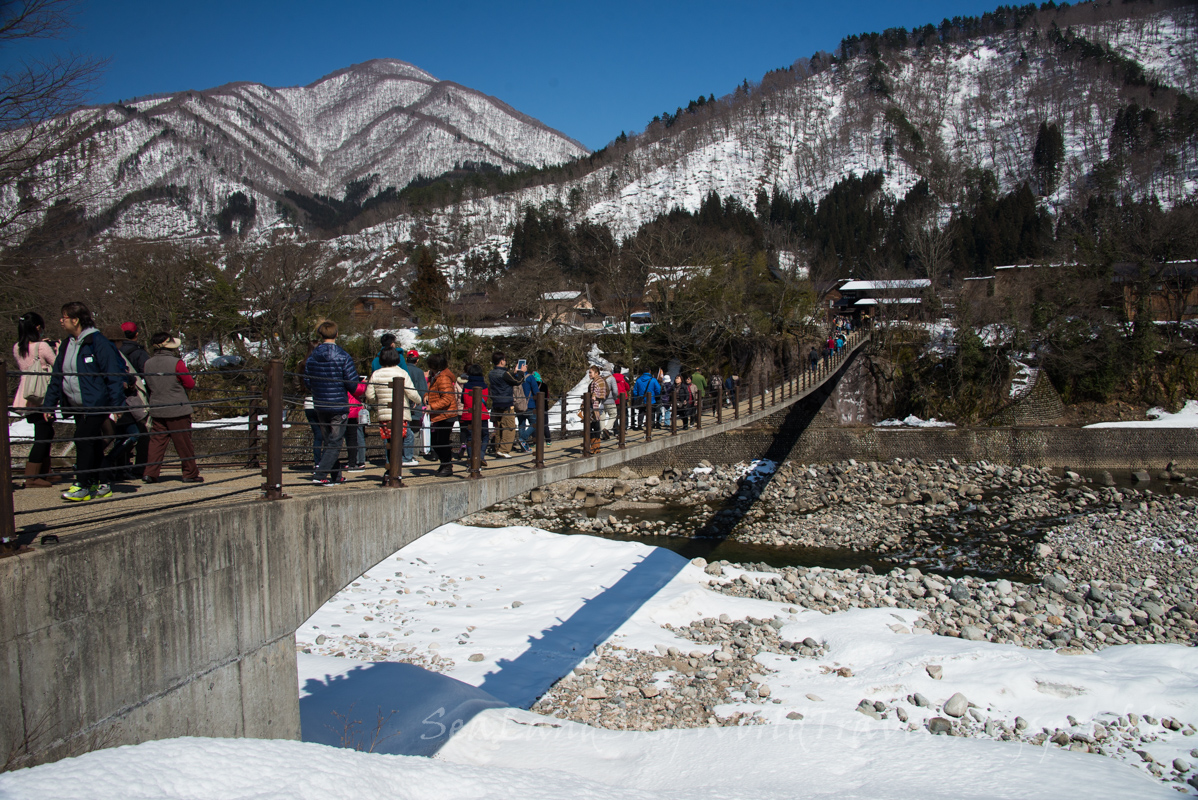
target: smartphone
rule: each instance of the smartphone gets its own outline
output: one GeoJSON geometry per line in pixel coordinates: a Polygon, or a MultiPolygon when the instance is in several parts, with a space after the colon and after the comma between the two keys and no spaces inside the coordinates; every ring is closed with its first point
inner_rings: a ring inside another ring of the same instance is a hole
{"type": "Polygon", "coordinates": [[[527,364],[527,359],[519,359],[516,366],[516,371],[525,371],[527,364]]]}

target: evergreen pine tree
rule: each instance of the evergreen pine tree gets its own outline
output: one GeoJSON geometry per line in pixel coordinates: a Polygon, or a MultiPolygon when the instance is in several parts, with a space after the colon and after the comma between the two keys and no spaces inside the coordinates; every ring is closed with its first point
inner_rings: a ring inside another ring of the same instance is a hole
{"type": "Polygon", "coordinates": [[[421,322],[438,318],[443,307],[448,298],[448,285],[445,278],[436,265],[436,258],[431,249],[421,245],[412,256],[416,270],[415,278],[409,290],[409,299],[411,307],[421,322]]]}

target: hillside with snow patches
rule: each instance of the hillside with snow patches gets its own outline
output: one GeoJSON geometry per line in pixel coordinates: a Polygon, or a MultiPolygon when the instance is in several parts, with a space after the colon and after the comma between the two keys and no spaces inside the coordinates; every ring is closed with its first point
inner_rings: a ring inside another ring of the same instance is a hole
{"type": "MultiPolygon", "coordinates": [[[[923,177],[942,201],[953,202],[967,168],[991,169],[1006,192],[1032,176],[1032,154],[1041,122],[1056,122],[1063,134],[1066,154],[1057,190],[1046,202],[1058,208],[1086,190],[1095,166],[1108,159],[1115,116],[1132,102],[1152,103],[1144,87],[1129,86],[1110,68],[1097,66],[1053,45],[1043,28],[1025,28],[951,44],[883,53],[888,96],[868,88],[874,57],[857,57],[777,89],[725,104],[706,117],[630,139],[628,150],[581,178],[493,196],[471,196],[430,214],[403,215],[327,242],[354,280],[370,281],[388,269],[388,251],[421,233],[440,246],[443,266],[454,276],[469,253],[493,249],[506,256],[512,226],[526,207],[556,203],[576,221],[603,222],[620,238],[674,206],[694,211],[709,191],[737,197],[750,208],[759,189],[818,199],[848,174],[884,170],[886,191],[897,199],[923,177]]],[[[250,244],[292,234],[294,223],[281,215],[276,201],[285,190],[341,198],[349,181],[371,179],[370,194],[420,176],[440,175],[462,161],[486,162],[505,169],[559,163],[587,154],[580,144],[497,101],[398,61],[382,60],[349,67],[305,87],[280,89],[245,83],[90,109],[103,122],[70,163],[50,165],[50,171],[77,170],[87,175],[82,201],[91,217],[109,216],[102,238],[216,238],[216,216],[236,191],[255,203],[254,221],[241,233],[250,244]]],[[[1198,13],[1193,5],[1077,27],[1074,32],[1139,63],[1152,78],[1184,91],[1198,91],[1198,13]]],[[[1120,176],[1123,189],[1170,204],[1198,193],[1198,146],[1191,138],[1153,159],[1137,161],[1120,176]]]]}
{"type": "Polygon", "coordinates": [[[341,198],[351,180],[371,179],[371,194],[389,186],[401,188],[418,176],[437,176],[466,161],[484,162],[506,169],[557,163],[588,153],[582,145],[493,98],[454,83],[439,80],[412,65],[393,60],[374,60],[342,69],[303,87],[273,88],[253,83],[235,83],[204,91],[189,91],[81,110],[74,115],[91,123],[96,129],[71,157],[47,166],[47,172],[73,171],[85,174],[82,202],[92,218],[125,204],[106,233],[110,236],[156,238],[205,235],[216,231],[214,219],[234,192],[242,192],[255,201],[261,232],[282,222],[274,204],[284,190],[341,198]]]}
{"type": "MultiPolygon", "coordinates": [[[[880,97],[866,87],[871,58],[857,58],[695,125],[638,146],[618,161],[575,181],[465,201],[420,222],[438,241],[460,241],[467,224],[472,248],[495,247],[505,253],[511,226],[526,206],[554,203],[577,209],[575,218],[608,224],[618,236],[629,236],[641,225],[676,206],[695,211],[709,191],[735,196],[752,209],[757,190],[778,190],[818,199],[850,172],[885,171],[885,190],[899,198],[922,177],[942,199],[954,196],[953,181],[969,166],[993,170],[1004,192],[1031,178],[1033,151],[1041,122],[1057,122],[1064,136],[1066,155],[1057,191],[1047,202],[1059,207],[1085,188],[1092,169],[1108,158],[1115,115],[1131,102],[1145,103],[1143,88],[1128,87],[1108,69],[1097,68],[1055,48],[1041,31],[1022,30],[944,46],[884,55],[891,97],[880,97]],[[886,115],[896,107],[922,137],[923,149],[904,145],[904,135],[886,115]]],[[[1198,13],[1192,5],[1141,18],[1090,25],[1075,32],[1141,64],[1151,78],[1191,92],[1198,83],[1198,13]]],[[[1168,205],[1198,192],[1198,151],[1191,142],[1170,152],[1172,166],[1125,175],[1125,184],[1138,196],[1156,195],[1168,205]]],[[[401,217],[340,240],[346,252],[372,253],[409,238],[416,218],[401,217]]]]}

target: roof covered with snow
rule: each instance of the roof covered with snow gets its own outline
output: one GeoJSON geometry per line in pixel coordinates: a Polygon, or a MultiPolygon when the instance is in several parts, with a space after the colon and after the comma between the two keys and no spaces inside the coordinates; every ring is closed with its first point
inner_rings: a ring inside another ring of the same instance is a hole
{"type": "Polygon", "coordinates": [[[858,291],[929,288],[932,282],[928,279],[903,279],[901,280],[877,280],[873,281],[859,280],[852,280],[840,287],[840,291],[858,291]]]}

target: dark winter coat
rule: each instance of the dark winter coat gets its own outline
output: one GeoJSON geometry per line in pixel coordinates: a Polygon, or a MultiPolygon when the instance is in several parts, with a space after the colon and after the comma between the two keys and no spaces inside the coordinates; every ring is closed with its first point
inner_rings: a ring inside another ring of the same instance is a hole
{"type": "Polygon", "coordinates": [[[362,382],[352,358],[347,352],[332,342],[325,342],[316,347],[306,361],[305,368],[306,382],[312,394],[314,408],[318,411],[335,414],[348,414],[349,409],[347,393],[353,393],[361,397],[359,390],[362,382]]]}
{"type": "Polygon", "coordinates": [[[496,411],[509,409],[514,405],[513,387],[522,383],[523,379],[507,368],[496,367],[488,373],[487,377],[493,409],[496,411]]]}
{"type": "Polygon", "coordinates": [[[110,413],[117,410],[123,411],[126,405],[125,384],[127,369],[125,363],[115,345],[98,331],[92,329],[80,338],[75,364],[67,366],[64,362],[68,348],[65,342],[59,349],[54,365],[49,388],[43,402],[43,407],[48,412],[61,404],[67,410],[96,409],[97,413],[110,413]],[[63,392],[63,378],[64,366],[67,371],[78,373],[82,402],[80,406],[71,406],[63,392]]]}
{"type": "Polygon", "coordinates": [[[125,339],[118,344],[118,348],[133,366],[138,373],[145,373],[145,362],[151,357],[142,345],[133,340],[125,339]]]}

